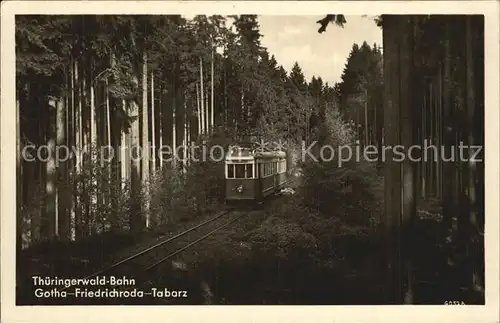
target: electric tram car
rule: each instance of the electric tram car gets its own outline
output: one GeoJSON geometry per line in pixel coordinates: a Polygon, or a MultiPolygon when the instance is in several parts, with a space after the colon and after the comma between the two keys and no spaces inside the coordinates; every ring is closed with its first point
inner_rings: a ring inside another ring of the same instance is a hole
{"type": "Polygon", "coordinates": [[[226,155],[225,162],[225,176],[226,188],[225,193],[227,202],[242,201],[261,201],[270,195],[279,191],[287,181],[287,164],[286,153],[281,151],[258,152],[251,148],[235,147],[226,155]]]}

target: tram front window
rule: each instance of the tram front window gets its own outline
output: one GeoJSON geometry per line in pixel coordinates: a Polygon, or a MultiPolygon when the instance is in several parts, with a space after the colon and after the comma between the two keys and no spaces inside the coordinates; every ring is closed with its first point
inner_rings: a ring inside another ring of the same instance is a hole
{"type": "Polygon", "coordinates": [[[243,164],[236,164],[235,167],[235,178],[245,178],[245,165],[243,164]]]}

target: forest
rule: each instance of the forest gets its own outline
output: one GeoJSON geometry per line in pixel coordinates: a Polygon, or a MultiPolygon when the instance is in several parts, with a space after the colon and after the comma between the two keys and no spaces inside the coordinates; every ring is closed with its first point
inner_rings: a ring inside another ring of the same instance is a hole
{"type": "MultiPolygon", "coordinates": [[[[17,254],[42,254],[58,248],[99,249],[101,253],[115,251],[127,241],[132,242],[213,211],[223,202],[224,177],[221,163],[203,159],[187,147],[194,144],[208,147],[248,140],[286,141],[291,152],[314,141],[325,144],[381,147],[383,143],[424,141],[453,145],[461,139],[480,144],[484,117],[472,108],[481,106],[481,51],[471,53],[483,39],[481,23],[461,17],[414,16],[409,24],[387,16],[375,20],[384,33],[384,44],[353,44],[339,82],[330,85],[317,75],[307,80],[298,62],[288,72],[262,44],[257,15],[221,16],[197,16],[190,20],[178,15],[156,16],[74,16],[16,16],[16,98],[18,151],[17,178],[17,254]],[[447,121],[453,126],[467,124],[467,131],[443,132],[447,121]],[[399,111],[386,100],[409,105],[399,111]],[[166,145],[176,148],[166,154],[157,149],[166,145]],[[398,33],[398,26],[409,32],[407,38],[398,33]],[[35,156],[36,148],[43,146],[42,156],[35,156]],[[397,51],[382,52],[397,45],[397,51]],[[410,115],[411,108],[421,114],[410,115]],[[109,159],[110,146],[115,155],[109,159]]],[[[241,267],[251,267],[269,274],[263,280],[276,285],[273,292],[287,289],[296,278],[275,272],[270,269],[312,276],[309,284],[293,286],[306,296],[333,288],[344,292],[318,301],[350,304],[398,302],[418,303],[441,302],[458,294],[472,302],[478,302],[476,292],[484,296],[480,280],[482,244],[480,240],[484,175],[480,169],[469,170],[467,163],[445,163],[437,159],[409,165],[390,162],[349,162],[339,169],[335,160],[327,162],[297,161],[294,167],[303,171],[301,192],[282,208],[269,210],[269,217],[225,244],[213,242],[198,266],[216,275],[251,275],[241,267]],[[431,265],[413,250],[418,235],[419,245],[439,260],[431,265]],[[391,240],[408,231],[403,220],[409,213],[412,220],[411,242],[391,240]],[[408,258],[396,258],[397,248],[407,248],[408,258]],[[400,264],[387,272],[384,267],[393,260],[400,264]],[[463,296],[463,282],[474,295],[463,296]],[[241,250],[242,241],[255,247],[241,250]],[[382,292],[388,288],[397,288],[396,292],[382,292]],[[401,194],[411,185],[411,194],[401,194]],[[393,287],[406,280],[405,287],[393,287]],[[409,181],[401,174],[412,174],[409,181]]],[[[221,294],[233,293],[228,282],[218,284],[221,294]]],[[[335,16],[337,26],[347,23],[342,15],[335,16]]]]}
{"type": "MultiPolygon", "coordinates": [[[[368,120],[376,120],[374,105],[380,104],[381,70],[381,54],[376,45],[372,48],[365,43],[360,47],[354,43],[341,83],[330,86],[319,77],[306,80],[298,63],[288,73],[261,44],[256,16],[228,17],[235,22],[228,29],[222,16],[199,16],[190,22],[180,16],[151,17],[89,16],[59,16],[55,19],[39,16],[20,16],[16,22],[16,51],[20,149],[30,155],[32,145],[37,147],[45,144],[54,151],[39,159],[23,158],[21,178],[25,181],[19,202],[31,212],[21,225],[23,245],[46,239],[74,239],[125,225],[131,230],[150,225],[149,195],[141,210],[130,211],[141,219],[118,225],[117,209],[125,204],[117,200],[126,196],[121,190],[139,189],[134,194],[153,194],[144,191],[165,166],[187,174],[190,157],[162,155],[159,151],[141,151],[153,156],[131,160],[131,153],[121,153],[124,147],[184,146],[191,143],[223,137],[232,140],[258,135],[269,139],[285,138],[298,144],[302,140],[311,141],[310,136],[320,126],[327,110],[341,109],[346,119],[354,121],[363,140],[376,141],[375,127],[368,120]],[[124,159],[91,156],[98,153],[110,153],[97,147],[115,147],[115,155],[124,159]],[[60,160],[71,154],[67,161],[52,160],[56,146],[76,147],[68,151],[60,150],[60,160]],[[370,84],[361,83],[358,79],[363,73],[369,75],[370,84]],[[365,133],[365,124],[370,125],[365,133]]],[[[204,196],[205,201],[215,196],[204,196]]]]}

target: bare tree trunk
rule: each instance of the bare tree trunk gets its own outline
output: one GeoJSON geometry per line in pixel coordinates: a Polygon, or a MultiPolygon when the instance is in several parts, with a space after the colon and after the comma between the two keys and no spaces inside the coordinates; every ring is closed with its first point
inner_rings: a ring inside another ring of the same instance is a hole
{"type": "Polygon", "coordinates": [[[184,107],[183,120],[183,140],[182,144],[183,148],[183,172],[186,173],[187,171],[187,122],[188,118],[187,111],[187,105],[186,94],[184,91],[183,109],[184,107]]]}
{"type": "Polygon", "coordinates": [[[45,213],[45,220],[46,224],[45,231],[45,238],[50,240],[58,235],[57,193],[56,188],[56,166],[55,153],[56,139],[54,113],[56,109],[56,101],[51,100],[48,107],[49,111],[48,112],[49,117],[48,120],[48,140],[47,142],[49,153],[48,159],[46,165],[46,190],[45,213]]]}
{"type": "MultiPolygon", "coordinates": [[[[81,131],[83,146],[86,149],[85,153],[90,153],[89,141],[90,141],[89,134],[90,136],[89,129],[89,118],[87,100],[89,94],[87,84],[87,80],[88,74],[84,66],[85,61],[83,61],[81,65],[81,75],[80,80],[81,78],[82,108],[82,133],[81,131]]],[[[88,159],[82,159],[82,168],[87,161],[88,163],[88,159]]]]}
{"type": "Polygon", "coordinates": [[[151,73],[151,114],[152,136],[152,154],[153,152],[152,161],[152,167],[153,175],[156,171],[156,157],[157,153],[156,142],[156,127],[155,123],[156,121],[155,114],[154,93],[154,74],[152,70],[151,73]]]}
{"type": "Polygon", "coordinates": [[[172,115],[172,139],[173,157],[172,164],[174,169],[176,169],[177,161],[177,144],[176,131],[177,133],[176,124],[176,107],[177,109],[176,100],[176,95],[177,91],[176,90],[176,85],[174,81],[173,88],[173,94],[172,115]]]}
{"type": "MultiPolygon", "coordinates": [[[[75,170],[77,178],[81,174],[82,168],[83,147],[82,111],[83,111],[82,104],[83,99],[82,92],[82,81],[80,75],[80,67],[77,60],[74,61],[74,85],[77,92],[74,103],[75,107],[75,142],[77,154],[76,155],[76,161],[75,170]]],[[[81,229],[82,218],[81,191],[80,185],[82,184],[77,181],[75,184],[75,201],[74,206],[75,210],[74,217],[74,238],[80,237],[83,233],[81,229]]]]}
{"type": "MultiPolygon", "coordinates": [[[[435,107],[436,105],[436,112],[435,117],[436,115],[435,126],[435,142],[437,147],[442,147],[441,134],[441,120],[442,108],[441,106],[442,90],[441,86],[442,82],[442,77],[441,66],[438,69],[437,81],[438,79],[435,107]]],[[[436,197],[439,198],[441,197],[441,167],[442,163],[441,162],[441,158],[438,157],[436,163],[436,197]]]]}
{"type": "MultiPolygon", "coordinates": [[[[44,215],[44,210],[41,204],[36,209],[35,213],[31,219],[31,239],[32,243],[40,241],[43,237],[42,226],[42,222],[44,215]]],[[[34,177],[36,185],[36,190],[40,198],[44,192],[43,184],[43,176],[45,172],[43,164],[39,158],[36,158],[35,161],[36,161],[34,169],[34,177]]],[[[44,140],[43,126],[43,122],[39,122],[34,124],[35,129],[33,131],[35,137],[44,140]]],[[[36,96],[37,96],[37,85],[30,85],[29,89],[30,93],[31,102],[37,102],[36,96]]]]}
{"type": "Polygon", "coordinates": [[[188,108],[187,115],[187,119],[186,124],[187,128],[186,129],[186,134],[187,138],[186,140],[188,147],[188,153],[187,151],[188,160],[187,165],[189,166],[191,163],[191,148],[190,150],[191,144],[191,128],[192,110],[189,110],[188,108]]]}
{"type": "MultiPolygon", "coordinates": [[[[451,53],[451,48],[450,44],[451,40],[450,28],[451,28],[449,20],[445,25],[444,50],[444,69],[443,104],[443,115],[441,127],[444,129],[443,140],[443,146],[448,153],[454,144],[454,139],[455,125],[453,124],[452,111],[453,107],[451,78],[452,74],[451,53]]],[[[454,169],[455,166],[453,162],[445,162],[443,166],[442,196],[443,204],[443,220],[442,224],[443,234],[447,236],[448,232],[451,227],[455,210],[453,209],[454,205],[452,204],[453,196],[452,189],[453,185],[454,169]]]]}
{"type": "MultiPolygon", "coordinates": [[[[411,247],[414,245],[413,232],[413,225],[416,215],[416,183],[415,174],[416,164],[409,158],[405,158],[402,164],[402,215],[400,232],[401,250],[401,275],[402,280],[401,285],[402,301],[406,304],[412,304],[414,300],[413,289],[413,281],[412,258],[413,251],[411,247]]],[[[412,99],[413,87],[413,66],[414,62],[413,57],[413,28],[414,24],[412,16],[400,16],[401,22],[402,38],[399,43],[401,47],[400,52],[400,95],[401,137],[401,144],[405,147],[410,147],[416,144],[415,133],[419,123],[413,122],[418,118],[414,100],[412,99]]]]}
{"type": "MultiPolygon", "coordinates": [[[[26,247],[30,246],[39,239],[39,225],[41,217],[40,214],[39,203],[37,206],[34,202],[39,202],[38,199],[37,191],[39,191],[38,173],[40,160],[36,158],[33,160],[27,159],[21,158],[22,167],[21,176],[23,180],[23,189],[22,198],[24,205],[33,208],[27,220],[27,235],[24,246],[26,247]]],[[[19,135],[21,136],[20,141],[26,132],[27,134],[27,139],[36,138],[38,135],[38,125],[29,118],[29,122],[23,123],[23,119],[20,119],[20,124],[19,135]]],[[[33,104],[32,89],[33,86],[29,83],[25,83],[25,87],[26,93],[25,100],[20,100],[20,104],[19,108],[21,109],[28,104],[33,104]]]]}
{"type": "MultiPolygon", "coordinates": [[[[245,113],[246,109],[245,108],[245,98],[244,94],[243,85],[241,87],[241,94],[240,101],[239,114],[240,118],[239,119],[236,123],[236,127],[238,127],[239,122],[244,123],[246,114],[245,113]]],[[[236,128],[236,132],[237,130],[239,128],[236,128]]]]}
{"type": "Polygon", "coordinates": [[[211,106],[210,121],[210,130],[212,131],[214,124],[214,50],[215,50],[212,46],[212,51],[211,70],[211,101],[210,108],[211,106]]]}
{"type": "MultiPolygon", "coordinates": [[[[61,185],[57,185],[56,191],[56,195],[58,199],[58,234],[60,238],[65,240],[69,238],[69,232],[70,226],[68,208],[68,199],[69,199],[67,186],[67,162],[62,160],[58,161],[57,170],[58,180],[61,185]],[[60,186],[63,189],[59,189],[60,186]]],[[[61,147],[66,144],[66,125],[65,123],[67,107],[61,99],[56,104],[56,134],[57,146],[61,147]]]]}
{"type": "Polygon", "coordinates": [[[365,97],[364,110],[365,128],[365,146],[369,145],[370,144],[369,135],[368,113],[368,92],[366,88],[365,89],[365,97]]]}
{"type": "Polygon", "coordinates": [[[202,118],[201,121],[202,125],[201,132],[203,135],[205,132],[205,118],[206,112],[204,96],[203,73],[203,68],[202,59],[200,56],[200,88],[201,108],[201,114],[202,118]]]}
{"type": "MultiPolygon", "coordinates": [[[[160,86],[160,90],[158,100],[159,100],[158,109],[159,131],[159,144],[160,148],[163,147],[163,125],[164,121],[163,114],[162,100],[163,96],[163,89],[161,85],[160,86]]],[[[163,168],[163,152],[162,154],[163,149],[162,149],[159,156],[160,166],[161,171],[163,168]]]]}
{"type": "MultiPolygon", "coordinates": [[[[427,104],[427,97],[426,90],[425,91],[424,89],[423,107],[421,127],[422,127],[422,137],[423,143],[425,143],[427,139],[427,104]]],[[[421,197],[426,200],[427,194],[426,196],[427,175],[427,161],[426,159],[422,159],[421,166],[421,193],[422,191],[421,197]]],[[[425,82],[424,85],[425,90],[426,88],[426,84],[425,82]]]]}
{"type": "MultiPolygon", "coordinates": [[[[162,144],[172,145],[171,137],[172,131],[170,122],[171,120],[172,113],[169,109],[169,104],[173,107],[173,101],[174,95],[170,96],[169,90],[168,92],[169,87],[164,91],[163,91],[161,96],[163,101],[162,114],[162,144]]],[[[166,163],[170,160],[168,159],[163,160],[163,165],[168,164],[166,163]]],[[[169,159],[172,156],[168,156],[169,159]]],[[[173,85],[171,88],[173,89],[173,85]]],[[[176,147],[171,147],[174,148],[176,147]]]]}
{"type": "Polygon", "coordinates": [[[210,121],[209,117],[210,113],[210,108],[211,108],[209,104],[209,99],[208,94],[205,98],[205,104],[204,102],[205,112],[205,129],[206,133],[208,133],[210,129],[209,123],[210,121]]]}
{"type": "MultiPolygon", "coordinates": [[[[92,80],[93,76],[92,71],[92,64],[90,64],[89,86],[90,98],[90,143],[91,163],[92,167],[97,167],[97,125],[95,103],[95,93],[94,84],[92,80]]],[[[95,233],[97,222],[97,207],[98,181],[94,172],[92,172],[92,184],[90,213],[89,226],[89,234],[91,235],[95,233]]]]}
{"type": "MultiPolygon", "coordinates": [[[[106,115],[106,129],[107,145],[109,150],[113,149],[113,155],[110,157],[114,159],[110,162],[109,162],[107,170],[108,174],[107,180],[108,184],[107,196],[112,208],[111,213],[111,221],[109,222],[112,230],[117,229],[118,225],[118,218],[119,214],[118,209],[118,203],[114,190],[121,189],[121,185],[118,187],[114,187],[117,178],[120,178],[117,168],[121,151],[116,151],[116,148],[121,149],[119,141],[117,144],[117,138],[121,138],[121,131],[118,132],[120,137],[117,136],[117,132],[114,131],[112,136],[111,127],[112,129],[111,120],[111,108],[110,101],[109,80],[106,78],[105,85],[106,115]],[[118,155],[118,156],[115,155],[115,151],[118,155]]],[[[114,59],[112,59],[111,67],[114,65],[114,59]]]]}
{"type": "Polygon", "coordinates": [[[229,114],[228,107],[227,86],[227,72],[226,68],[227,68],[225,61],[223,62],[224,74],[224,116],[224,125],[228,126],[228,112],[229,114]]]}
{"type": "MultiPolygon", "coordinates": [[[[133,233],[137,233],[141,231],[143,226],[143,223],[141,215],[140,194],[141,177],[140,170],[140,146],[139,123],[139,118],[137,118],[131,122],[130,133],[130,146],[132,150],[132,154],[130,164],[130,181],[132,198],[132,207],[130,219],[130,227],[133,233]]],[[[132,108],[131,113],[132,116],[139,116],[139,109],[135,101],[130,102],[132,108]]]]}
{"type": "Polygon", "coordinates": [[[198,137],[202,131],[202,118],[200,94],[198,83],[196,83],[196,90],[197,108],[197,112],[198,130],[198,137]]]}
{"type": "MultiPolygon", "coordinates": [[[[81,81],[82,105],[81,118],[82,126],[81,131],[84,153],[82,160],[82,171],[85,166],[89,168],[89,161],[88,154],[92,152],[90,144],[89,146],[90,140],[91,130],[89,126],[89,112],[92,111],[87,103],[91,101],[88,97],[89,95],[89,88],[87,82],[88,72],[85,66],[86,60],[84,59],[81,65],[81,81]]],[[[82,185],[82,196],[86,202],[82,206],[82,235],[87,236],[91,233],[89,229],[92,221],[92,208],[94,196],[93,192],[89,184],[88,178],[84,177],[81,183],[82,185]]],[[[91,177],[90,185],[94,184],[91,177]]]]}
{"type": "MultiPolygon", "coordinates": [[[[129,157],[131,152],[130,149],[133,148],[128,145],[130,140],[130,132],[127,133],[125,129],[121,129],[121,141],[120,154],[121,178],[122,190],[124,190],[126,185],[130,180],[130,164],[129,157]]],[[[125,100],[122,100],[123,109],[127,112],[127,104],[125,100]]],[[[128,117],[128,112],[127,115],[128,117]]]]}
{"type": "MultiPolygon", "coordinates": [[[[385,228],[387,240],[386,243],[386,262],[387,266],[386,271],[387,275],[386,280],[387,292],[390,303],[401,304],[400,286],[401,280],[400,274],[399,249],[399,239],[401,204],[401,165],[393,160],[393,153],[390,149],[386,155],[385,184],[385,228]]],[[[399,81],[397,77],[399,68],[399,40],[397,39],[398,29],[397,23],[398,19],[394,16],[384,16],[383,37],[383,43],[384,52],[387,52],[384,62],[384,144],[392,146],[399,144],[399,135],[400,131],[399,124],[400,120],[399,109],[399,81]]]]}
{"type": "MultiPolygon", "coordinates": [[[[471,158],[473,153],[469,148],[468,156],[469,160],[467,164],[468,178],[467,189],[468,195],[469,217],[469,228],[468,241],[466,246],[468,261],[468,268],[467,272],[470,290],[484,292],[483,282],[481,280],[481,274],[476,263],[479,261],[483,261],[484,257],[477,256],[479,247],[476,241],[480,241],[481,230],[479,227],[478,205],[477,194],[478,189],[477,174],[477,162],[471,158]]],[[[475,66],[476,46],[478,45],[475,39],[478,26],[472,17],[466,17],[466,37],[465,41],[466,45],[466,89],[467,111],[466,126],[468,134],[467,143],[468,147],[473,147],[478,144],[476,134],[477,125],[475,123],[476,118],[475,111],[477,108],[475,88],[476,84],[475,66]]]]}
{"type": "Polygon", "coordinates": [[[22,166],[21,149],[21,131],[20,108],[20,91],[16,91],[17,96],[16,101],[16,210],[17,214],[16,218],[17,220],[16,231],[16,249],[21,250],[23,245],[23,225],[25,220],[24,216],[25,215],[21,213],[23,202],[22,186],[23,182],[22,166]]]}
{"type": "Polygon", "coordinates": [[[105,83],[106,101],[106,133],[107,143],[108,147],[112,147],[111,127],[111,120],[110,105],[109,86],[109,84],[107,78],[105,83]]]}
{"type": "Polygon", "coordinates": [[[144,211],[146,217],[145,222],[146,228],[148,228],[150,220],[149,215],[150,200],[149,191],[149,176],[150,172],[149,165],[149,150],[150,146],[149,141],[149,128],[147,96],[147,77],[148,73],[147,64],[147,55],[145,51],[143,55],[142,88],[142,146],[143,144],[142,150],[143,154],[142,159],[142,181],[143,187],[145,192],[144,211]]]}

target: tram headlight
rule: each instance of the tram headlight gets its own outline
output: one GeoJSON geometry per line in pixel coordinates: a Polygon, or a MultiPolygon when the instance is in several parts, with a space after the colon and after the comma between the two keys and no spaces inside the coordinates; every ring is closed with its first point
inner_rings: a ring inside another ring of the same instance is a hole
{"type": "Polygon", "coordinates": [[[238,193],[242,193],[243,191],[243,185],[239,185],[236,189],[236,190],[238,193]]]}

